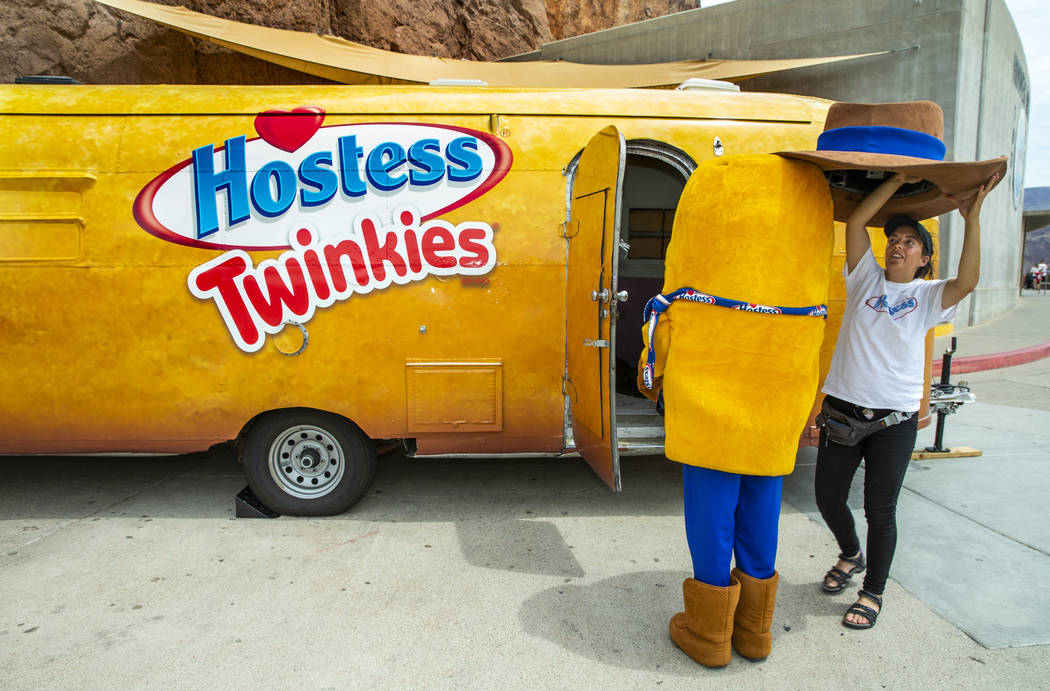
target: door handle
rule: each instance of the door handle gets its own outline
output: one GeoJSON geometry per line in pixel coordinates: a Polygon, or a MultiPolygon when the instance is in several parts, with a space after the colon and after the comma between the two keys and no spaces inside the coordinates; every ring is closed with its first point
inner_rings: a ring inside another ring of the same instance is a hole
{"type": "Polygon", "coordinates": [[[604,303],[609,302],[610,296],[610,292],[608,288],[604,288],[600,291],[592,290],[592,295],[591,297],[592,301],[598,301],[604,303]]]}
{"type": "Polygon", "coordinates": [[[620,290],[615,295],[616,299],[620,302],[626,302],[629,296],[628,291],[624,290],[620,290]]]}

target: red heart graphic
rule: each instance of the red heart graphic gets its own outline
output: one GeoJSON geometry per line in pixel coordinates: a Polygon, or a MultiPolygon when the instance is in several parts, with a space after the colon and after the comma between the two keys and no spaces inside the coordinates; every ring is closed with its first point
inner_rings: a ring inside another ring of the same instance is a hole
{"type": "Polygon", "coordinates": [[[291,111],[277,109],[264,111],[256,116],[254,123],[255,128],[264,141],[275,147],[290,153],[295,151],[308,141],[321,126],[325,116],[324,108],[316,106],[296,107],[291,111]]]}

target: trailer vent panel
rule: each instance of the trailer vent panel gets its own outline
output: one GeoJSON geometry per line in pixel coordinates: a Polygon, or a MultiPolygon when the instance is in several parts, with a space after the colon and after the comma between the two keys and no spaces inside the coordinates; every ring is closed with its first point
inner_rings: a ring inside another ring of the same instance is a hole
{"type": "Polygon", "coordinates": [[[443,361],[411,360],[406,363],[407,409],[408,432],[413,433],[442,432],[497,432],[502,430],[502,360],[443,361]]]}
{"type": "Polygon", "coordinates": [[[83,216],[83,192],[94,183],[95,177],[87,172],[48,172],[0,173],[0,262],[51,261],[75,261],[81,253],[82,235],[85,224],[83,216]]]}

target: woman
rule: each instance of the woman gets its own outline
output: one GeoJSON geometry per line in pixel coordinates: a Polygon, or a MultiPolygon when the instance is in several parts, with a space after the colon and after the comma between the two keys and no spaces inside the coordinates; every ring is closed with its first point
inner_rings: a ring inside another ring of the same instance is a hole
{"type": "Polygon", "coordinates": [[[887,425],[850,447],[829,440],[825,429],[821,433],[815,482],[817,506],[841,548],[838,561],[826,574],[822,588],[831,594],[843,591],[853,575],[867,570],[857,602],[850,606],[843,618],[843,625],[864,630],[874,626],[882,606],[882,596],[896,544],[895,506],[916,440],[917,414],[922,396],[925,334],[934,325],[952,318],[957,304],[977,286],[980,265],[979,216],[983,199],[1000,174],[991,177],[966,201],[947,195],[966,221],[957,277],[933,281],[920,280],[930,271],[933,252],[931,237],[921,224],[906,216],[895,216],[886,222],[885,270],[877,265],[865,227],[902,185],[920,182],[919,178],[898,173],[875,189],[853,211],[846,221],[846,308],[831,367],[822,389],[830,406],[859,420],[885,420],[887,425]],[[850,510],[846,503],[850,484],[862,458],[866,461],[864,483],[864,509],[868,526],[866,558],[861,549],[850,510]]]}

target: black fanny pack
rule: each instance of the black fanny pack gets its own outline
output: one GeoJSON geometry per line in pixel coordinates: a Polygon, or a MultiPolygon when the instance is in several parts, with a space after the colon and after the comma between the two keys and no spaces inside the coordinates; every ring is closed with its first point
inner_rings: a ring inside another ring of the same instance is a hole
{"type": "MultiPolygon", "coordinates": [[[[821,411],[814,420],[818,426],[824,429],[826,441],[846,446],[854,446],[862,440],[873,433],[890,426],[909,419],[915,414],[910,412],[892,411],[887,415],[873,419],[863,419],[845,411],[833,405],[830,400],[831,396],[826,396],[822,404],[821,411]]],[[[855,406],[842,402],[852,410],[855,406]]]]}

